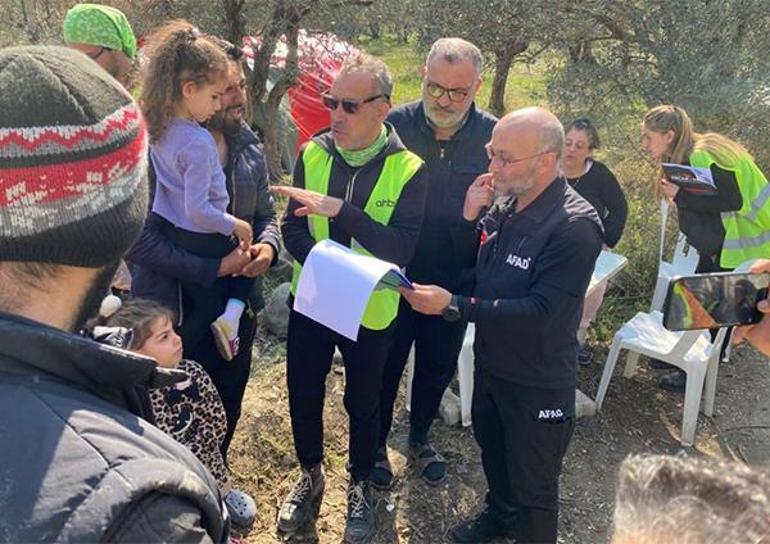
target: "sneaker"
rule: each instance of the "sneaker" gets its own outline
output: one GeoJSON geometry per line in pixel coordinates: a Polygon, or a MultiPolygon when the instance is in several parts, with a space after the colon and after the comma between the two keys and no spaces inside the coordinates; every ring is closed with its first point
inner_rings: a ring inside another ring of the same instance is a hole
{"type": "Polygon", "coordinates": [[[591,353],[583,346],[579,346],[577,356],[577,362],[582,366],[586,366],[590,365],[591,359],[591,353]]]}
{"type": "Polygon", "coordinates": [[[230,362],[236,356],[239,350],[239,339],[237,335],[237,331],[233,331],[229,323],[221,316],[209,325],[215,340],[216,347],[223,359],[230,362]]]}
{"type": "Polygon", "coordinates": [[[370,474],[369,480],[376,489],[383,490],[388,490],[392,486],[394,477],[393,470],[387,455],[387,447],[382,447],[377,450],[375,461],[375,465],[370,474]]]}
{"type": "Polygon", "coordinates": [[[371,486],[367,480],[363,480],[359,482],[350,481],[347,493],[347,516],[344,537],[345,544],[366,544],[370,542],[374,534],[376,526],[373,506],[371,486]]]}
{"type": "Polygon", "coordinates": [[[686,388],[686,383],[687,377],[684,371],[678,369],[666,374],[661,377],[659,381],[659,387],[665,390],[673,392],[684,392],[686,388]]]}
{"type": "Polygon", "coordinates": [[[302,468],[300,477],[282,504],[278,516],[278,529],[281,533],[290,535],[298,531],[309,521],[315,510],[320,504],[325,484],[324,473],[321,465],[308,469],[302,468]]]}
{"type": "Polygon", "coordinates": [[[502,522],[492,513],[488,507],[486,507],[475,519],[456,526],[452,531],[452,538],[455,543],[468,544],[482,544],[491,542],[502,537],[512,537],[512,530],[506,528],[502,522]]]}
{"type": "Polygon", "coordinates": [[[239,534],[245,534],[250,530],[255,520],[257,511],[255,501],[247,494],[237,489],[233,489],[225,496],[224,501],[231,519],[232,527],[233,531],[239,534]]]}

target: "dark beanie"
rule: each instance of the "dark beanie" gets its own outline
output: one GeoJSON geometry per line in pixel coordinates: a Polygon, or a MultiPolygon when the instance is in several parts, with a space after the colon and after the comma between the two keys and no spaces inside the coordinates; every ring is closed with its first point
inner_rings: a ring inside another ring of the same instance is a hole
{"type": "Polygon", "coordinates": [[[116,262],[138,236],[147,212],[146,157],[146,130],[139,109],[126,91],[98,65],[81,53],[66,48],[33,46],[0,49],[0,261],[45,262],[92,268],[97,268],[116,262]]]}

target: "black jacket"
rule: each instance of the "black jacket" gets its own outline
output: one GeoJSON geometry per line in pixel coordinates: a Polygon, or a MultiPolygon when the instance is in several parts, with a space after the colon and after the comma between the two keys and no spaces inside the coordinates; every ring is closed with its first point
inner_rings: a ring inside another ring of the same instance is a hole
{"type": "MultiPolygon", "coordinates": [[[[349,247],[351,236],[375,257],[394,263],[401,267],[406,266],[413,256],[422,223],[425,203],[425,167],[421,167],[403,189],[387,226],[383,225],[369,217],[363,210],[378,179],[387,156],[405,148],[392,126],[386,125],[389,134],[385,149],[371,161],[359,168],[350,167],[336,151],[331,133],[325,130],[313,137],[313,141],[325,149],[333,158],[328,190],[328,195],[345,200],[338,215],[330,221],[330,239],[349,247]],[[353,190],[348,201],[344,199],[350,186],[353,190]]],[[[290,200],[283,218],[281,229],[286,249],[299,263],[303,263],[316,242],[310,233],[307,218],[294,216],[294,211],[300,206],[296,201],[290,200]]],[[[293,178],[293,186],[304,188],[306,174],[303,161],[304,147],[296,162],[293,178]]]]}
{"type": "Polygon", "coordinates": [[[159,369],[154,361],[21,318],[0,314],[0,454],[0,542],[148,542],[153,541],[226,542],[228,531],[216,482],[190,451],[142,419],[142,403],[137,401],[137,391],[171,384],[186,378],[181,373],[159,369]]]}
{"type": "MultiPolygon", "coordinates": [[[[181,316],[178,281],[195,282],[207,287],[212,285],[216,279],[221,259],[201,257],[175,245],[165,232],[173,226],[158,214],[150,213],[141,236],[126,255],[132,274],[132,291],[135,295],[156,300],[175,310],[181,316]]],[[[280,246],[280,241],[263,152],[256,136],[243,122],[240,131],[231,135],[225,133],[228,149],[228,162],[225,168],[227,190],[230,198],[229,213],[252,223],[255,241],[267,243],[273,246],[277,257],[280,246]]],[[[250,299],[253,310],[257,311],[263,307],[261,278],[256,278],[250,299]]]]}
{"type": "Polygon", "coordinates": [[[615,246],[621,238],[626,222],[628,209],[626,200],[622,190],[614,174],[602,163],[598,161],[592,161],[590,169],[579,178],[568,178],[569,185],[574,189],[595,208],[602,222],[604,230],[604,243],[611,248],[615,246]]]}
{"type": "MultiPolygon", "coordinates": [[[[721,217],[722,212],[739,210],[742,206],[742,197],[734,173],[721,168],[716,165],[711,165],[712,176],[718,192],[712,195],[704,194],[695,194],[680,188],[674,200],[677,210],[679,228],[686,237],[689,244],[696,249],[701,256],[708,258],[718,264],[725,235],[724,227],[721,217]]],[[[698,272],[705,272],[708,270],[698,270],[698,272]]]]}
{"type": "Polygon", "coordinates": [[[457,243],[452,237],[456,226],[462,219],[462,210],[467,189],[476,177],[487,172],[489,163],[484,144],[490,141],[492,130],[497,121],[495,117],[471,105],[465,124],[448,141],[438,141],[426,119],[422,102],[418,101],[400,106],[389,113],[388,121],[392,123],[405,146],[426,161],[427,193],[424,221],[414,257],[407,267],[407,274],[410,279],[419,283],[437,284],[451,291],[457,290],[461,271],[473,266],[473,260],[461,262],[455,250],[457,243]]]}
{"type": "Polygon", "coordinates": [[[498,200],[481,222],[481,232],[471,222],[465,222],[459,228],[468,242],[475,239],[481,242],[474,274],[474,296],[460,298],[462,316],[476,323],[474,351],[477,369],[495,377],[525,386],[550,389],[576,387],[577,332],[585,294],[602,242],[602,223],[593,207],[568,186],[565,178],[557,178],[523,211],[516,213],[513,198],[498,200]]]}

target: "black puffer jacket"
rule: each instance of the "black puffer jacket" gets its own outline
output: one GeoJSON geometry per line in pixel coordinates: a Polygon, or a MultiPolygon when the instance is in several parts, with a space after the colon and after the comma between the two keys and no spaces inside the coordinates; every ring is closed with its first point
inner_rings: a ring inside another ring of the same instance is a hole
{"type": "Polygon", "coordinates": [[[150,359],[110,347],[21,318],[0,314],[0,501],[0,542],[154,542],[226,542],[229,532],[216,481],[187,449],[144,421],[138,390],[167,385],[185,378],[175,371],[163,371],[150,359]]]}

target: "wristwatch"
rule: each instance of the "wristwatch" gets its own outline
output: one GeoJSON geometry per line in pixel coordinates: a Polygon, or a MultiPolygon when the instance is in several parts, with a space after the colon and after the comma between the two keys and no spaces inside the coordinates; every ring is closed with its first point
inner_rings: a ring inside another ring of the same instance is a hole
{"type": "Polygon", "coordinates": [[[443,318],[447,321],[454,322],[458,321],[461,317],[461,313],[459,305],[459,295],[452,295],[449,305],[443,309],[441,314],[443,318]]]}

